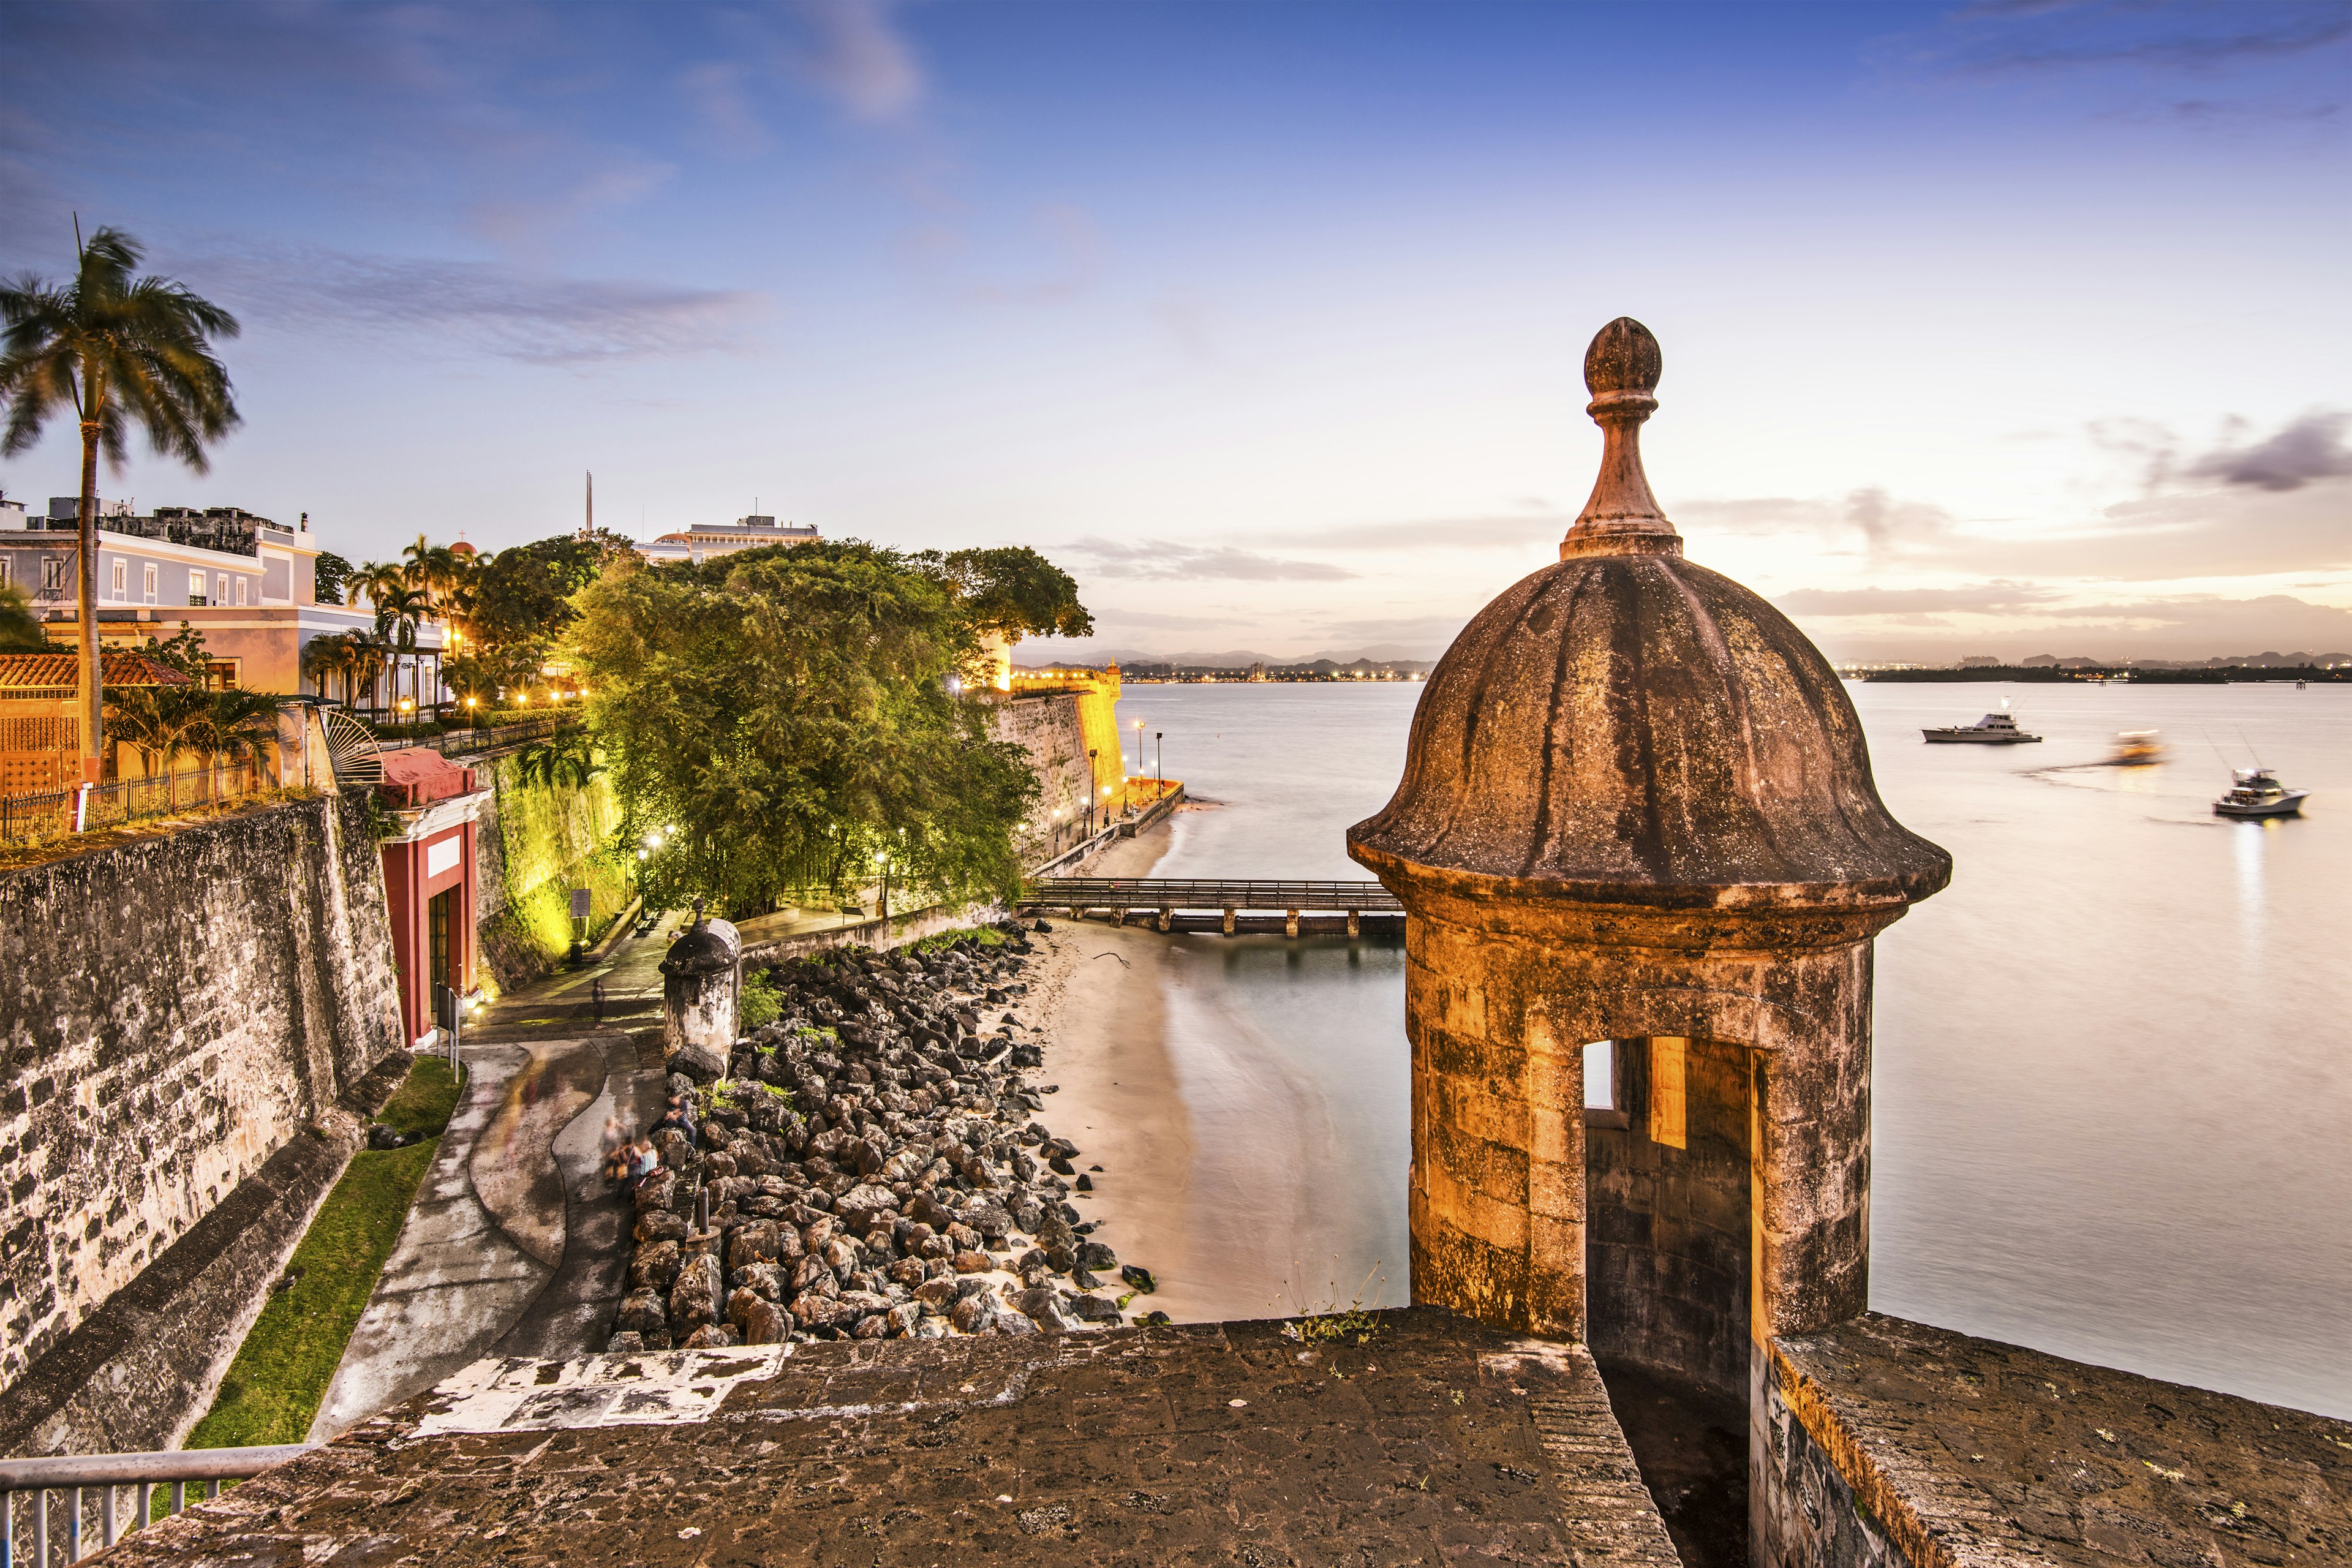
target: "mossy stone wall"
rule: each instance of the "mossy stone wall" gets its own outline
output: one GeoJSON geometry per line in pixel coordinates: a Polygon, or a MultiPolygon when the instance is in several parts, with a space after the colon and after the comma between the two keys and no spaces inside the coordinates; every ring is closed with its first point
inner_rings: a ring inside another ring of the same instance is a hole
{"type": "Polygon", "coordinates": [[[591,893],[590,937],[593,941],[626,908],[635,892],[629,866],[608,850],[620,814],[610,781],[601,773],[581,786],[525,780],[517,754],[482,765],[493,792],[478,822],[477,939],[488,990],[507,991],[551,972],[566,955],[573,934],[569,901],[573,889],[585,887],[591,893]]]}

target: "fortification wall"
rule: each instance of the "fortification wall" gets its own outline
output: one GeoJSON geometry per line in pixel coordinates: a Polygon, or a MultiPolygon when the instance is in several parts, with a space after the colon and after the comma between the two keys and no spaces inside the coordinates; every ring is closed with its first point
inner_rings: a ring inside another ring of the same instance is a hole
{"type": "Polygon", "coordinates": [[[1871,1313],[1822,1332],[1773,1341],[1765,1387],[1763,1484],[1750,1496],[1759,1563],[1768,1568],[1937,1568],[1952,1563],[2203,1564],[2223,1567],[2352,1562],[2352,1423],[2116,1371],[1871,1313]]]}
{"type": "Polygon", "coordinates": [[[266,809],[0,876],[0,1189],[7,1194],[5,1231],[0,1233],[0,1394],[8,1394],[34,1365],[402,1046],[380,852],[362,805],[331,795],[266,809]]]}
{"type": "Polygon", "coordinates": [[[1060,843],[1076,841],[1089,800],[1096,795],[1104,746],[1116,752],[1115,743],[1092,731],[1110,732],[1115,725],[1108,700],[1092,690],[1065,689],[1017,692],[994,703],[990,715],[991,738],[1022,746],[1027,752],[1040,785],[1040,795],[1016,837],[1025,864],[1054,853],[1060,843]],[[1091,763],[1087,753],[1091,747],[1098,753],[1091,763]]]}
{"type": "Polygon", "coordinates": [[[476,926],[478,955],[495,991],[509,990],[551,971],[568,952],[572,931],[569,897],[575,887],[590,889],[592,937],[625,909],[634,892],[626,866],[602,855],[619,822],[619,807],[609,780],[600,773],[581,785],[525,779],[519,754],[510,754],[480,765],[493,792],[477,816],[476,926]]]}

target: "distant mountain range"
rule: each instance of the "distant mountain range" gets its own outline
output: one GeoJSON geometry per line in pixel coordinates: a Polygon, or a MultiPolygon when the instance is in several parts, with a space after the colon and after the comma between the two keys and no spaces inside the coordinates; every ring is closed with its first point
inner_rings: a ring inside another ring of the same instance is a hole
{"type": "MultiPolygon", "coordinates": [[[[2128,666],[2150,668],[2301,668],[2309,666],[2326,667],[2352,664],[2352,653],[2336,652],[2324,653],[2267,651],[2240,656],[2219,656],[2200,660],[2176,660],[2144,658],[2116,660],[2094,658],[2086,656],[2058,657],[2042,653],[2019,661],[2021,667],[2054,667],[2065,668],[2098,668],[2128,666]]],[[[1981,658],[1961,660],[1962,667],[1986,661],[1981,658]]]]}

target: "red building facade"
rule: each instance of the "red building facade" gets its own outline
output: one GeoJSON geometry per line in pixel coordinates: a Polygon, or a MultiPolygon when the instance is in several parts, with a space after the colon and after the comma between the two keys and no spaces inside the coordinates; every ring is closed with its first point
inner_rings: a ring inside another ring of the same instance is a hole
{"type": "Polygon", "coordinates": [[[474,771],[456,766],[433,751],[417,748],[384,752],[383,792],[402,829],[382,845],[404,1026],[413,1046],[430,1046],[437,1037],[434,998],[443,984],[464,995],[475,988],[475,920],[477,871],[476,817],[488,791],[478,786],[474,771]]]}

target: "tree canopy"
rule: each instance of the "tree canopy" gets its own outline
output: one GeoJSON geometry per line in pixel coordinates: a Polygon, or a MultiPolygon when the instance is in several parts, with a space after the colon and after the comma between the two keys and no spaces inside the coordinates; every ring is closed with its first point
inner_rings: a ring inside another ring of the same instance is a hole
{"type": "Polygon", "coordinates": [[[937,559],[961,597],[963,613],[977,632],[998,635],[1010,644],[1027,635],[1089,636],[1094,628],[1090,615],[1078,601],[1076,582],[1033,548],[1017,546],[956,551],[937,559]]]}
{"type": "Polygon", "coordinates": [[[1020,877],[1012,837],[1038,789],[1022,748],[988,739],[982,706],[950,691],[947,678],[970,665],[979,630],[941,562],[852,541],[756,549],[696,564],[617,563],[577,595],[569,650],[590,684],[590,711],[624,810],[627,842],[657,830],[662,847],[645,864],[647,895],[659,903],[704,893],[736,913],[761,911],[811,887],[845,890],[872,881],[886,866],[894,884],[944,899],[1013,889],[1020,877]]]}

